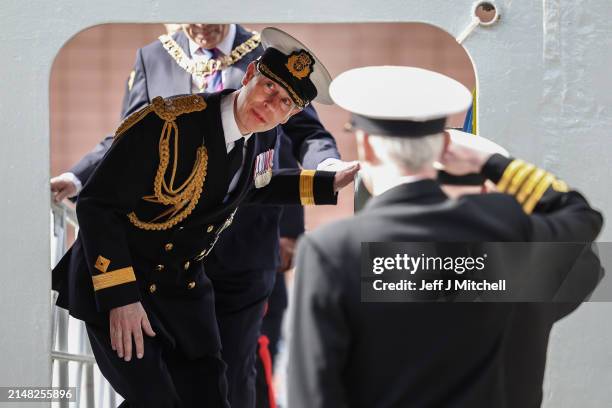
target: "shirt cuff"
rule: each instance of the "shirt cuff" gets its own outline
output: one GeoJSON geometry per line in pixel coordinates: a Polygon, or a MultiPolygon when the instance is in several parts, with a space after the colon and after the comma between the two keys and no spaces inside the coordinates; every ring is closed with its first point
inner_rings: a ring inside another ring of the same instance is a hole
{"type": "Polygon", "coordinates": [[[74,184],[76,188],[76,193],[73,195],[69,196],[69,198],[72,198],[78,195],[82,189],[82,185],[81,181],[77,178],[75,174],[70,172],[65,172],[60,175],[59,178],[63,179],[70,182],[74,184]]]}
{"type": "Polygon", "coordinates": [[[339,159],[335,158],[327,158],[317,165],[316,170],[321,171],[330,171],[337,172],[349,167],[352,163],[345,162],[339,159]]]}

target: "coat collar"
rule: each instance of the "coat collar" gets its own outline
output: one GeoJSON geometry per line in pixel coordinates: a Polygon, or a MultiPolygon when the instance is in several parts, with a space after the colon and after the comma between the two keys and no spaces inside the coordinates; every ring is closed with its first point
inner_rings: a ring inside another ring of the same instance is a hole
{"type": "Polygon", "coordinates": [[[189,44],[189,40],[186,34],[181,30],[180,30],[173,34],[172,36],[178,45],[182,48],[186,55],[190,57],[192,56],[190,50],[189,44]]]}
{"type": "Polygon", "coordinates": [[[432,179],[426,179],[414,182],[401,184],[388,190],[381,194],[370,199],[364,208],[364,212],[370,211],[378,208],[401,204],[403,205],[410,204],[417,204],[426,202],[431,203],[438,203],[449,199],[442,190],[438,182],[432,179]]]}
{"type": "Polygon", "coordinates": [[[250,38],[253,34],[240,25],[236,24],[235,27],[236,27],[236,31],[234,41],[232,47],[233,48],[234,48],[243,43],[250,38]]]}
{"type": "MultiPolygon", "coordinates": [[[[236,63],[225,70],[224,85],[239,88],[241,85],[241,81],[245,73],[248,64],[253,61],[261,55],[264,49],[260,46],[253,50],[236,63]]],[[[236,33],[233,46],[234,48],[251,38],[253,34],[249,31],[239,25],[236,25],[236,33]]]]}

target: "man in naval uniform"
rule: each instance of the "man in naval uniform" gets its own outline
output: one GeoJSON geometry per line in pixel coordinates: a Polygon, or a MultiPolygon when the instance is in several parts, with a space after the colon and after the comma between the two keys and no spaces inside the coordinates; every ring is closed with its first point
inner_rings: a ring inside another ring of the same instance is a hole
{"type": "MultiPolygon", "coordinates": [[[[571,313],[584,301],[589,297],[603,276],[604,272],[597,254],[591,250],[586,250],[579,257],[552,302],[514,302],[514,310],[504,340],[506,360],[504,367],[504,388],[508,407],[536,408],[541,406],[543,398],[543,384],[550,333],[554,324],[571,313]]],[[[495,187],[489,188],[490,183],[484,184],[483,177],[459,177],[440,172],[437,179],[443,183],[450,183],[443,187],[448,195],[451,188],[454,195],[475,194],[479,188],[485,192],[495,192],[495,187]]],[[[473,138],[478,131],[476,113],[476,88],[472,92],[472,104],[466,114],[463,126],[463,132],[456,130],[450,130],[451,134],[460,134],[462,143],[469,145],[482,138],[473,138]]]]}
{"type": "Polygon", "coordinates": [[[294,306],[292,314],[288,383],[289,403],[292,408],[343,407],[419,407],[442,406],[473,407],[508,407],[508,402],[504,393],[505,335],[514,310],[513,303],[445,303],[441,302],[373,303],[361,302],[361,242],[413,242],[594,241],[602,226],[602,216],[590,207],[583,197],[549,173],[522,161],[449,142],[444,129],[446,116],[466,110],[470,102],[470,92],[457,82],[435,72],[409,67],[367,67],[345,72],[333,81],[330,92],[335,102],[352,113],[365,185],[373,196],[364,209],[351,219],[332,224],[305,236],[298,246],[294,306]],[[480,174],[495,183],[501,193],[468,195],[451,200],[441,190],[434,161],[440,160],[449,174],[480,174]]]}
{"type": "MultiPolygon", "coordinates": [[[[239,209],[232,224],[225,232],[207,259],[207,273],[214,285],[217,316],[223,345],[223,357],[228,366],[230,400],[235,407],[252,408],[254,397],[254,358],[266,298],[271,293],[278,266],[278,252],[284,250],[283,259],[289,250],[279,244],[279,219],[281,212],[279,206],[248,205],[239,209]]],[[[138,50],[135,64],[128,81],[122,111],[122,119],[148,104],[154,96],[168,97],[173,95],[217,91],[227,88],[238,88],[249,64],[261,56],[263,51],[259,34],[250,32],[237,24],[183,24],[182,29],[171,35],[163,35],[156,41],[138,50]]],[[[307,169],[334,170],[340,168],[339,156],[334,139],[322,126],[311,103],[282,126],[279,139],[280,152],[275,148],[275,156],[291,157],[307,169]]],[[[114,140],[110,135],[69,171],[51,180],[51,187],[59,200],[78,193],[114,140]]],[[[284,213],[282,223],[292,230],[304,229],[303,211],[292,208],[284,213]]]]}
{"type": "Polygon", "coordinates": [[[284,123],[314,100],[331,104],[328,93],[329,75],[320,61],[303,45],[282,31],[268,27],[261,35],[267,47],[261,59],[248,65],[240,90],[229,89],[216,93],[153,99],[153,103],[129,116],[118,129],[111,147],[80,193],[77,208],[80,231],[75,243],[53,271],[53,288],[59,292],[57,305],[69,309],[72,316],[85,321],[92,348],[101,371],[130,407],[174,407],[227,406],[224,367],[219,355],[221,347],[215,313],[211,282],[204,272],[203,260],[212,250],[219,236],[231,223],[238,205],[247,202],[266,202],[278,204],[334,204],[337,190],[351,182],[358,165],[336,173],[310,170],[271,170],[279,123],[284,123]]]}

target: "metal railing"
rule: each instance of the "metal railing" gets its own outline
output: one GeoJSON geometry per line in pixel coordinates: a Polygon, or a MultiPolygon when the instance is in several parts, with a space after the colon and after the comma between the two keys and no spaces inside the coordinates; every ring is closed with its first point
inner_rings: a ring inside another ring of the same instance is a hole
{"type": "MultiPolygon", "coordinates": [[[[51,295],[52,307],[52,336],[51,340],[52,348],[51,354],[52,364],[52,387],[76,387],[77,393],[76,402],[54,402],[51,407],[58,408],[70,407],[89,408],[103,408],[116,407],[122,400],[100,373],[95,362],[90,346],[84,323],[69,316],[67,311],[55,306],[56,295],[53,291],[51,295]]],[[[69,240],[78,234],[78,224],[75,209],[65,204],[57,204],[52,202],[51,207],[52,212],[51,233],[51,265],[55,266],[67,250],[69,240]]]]}

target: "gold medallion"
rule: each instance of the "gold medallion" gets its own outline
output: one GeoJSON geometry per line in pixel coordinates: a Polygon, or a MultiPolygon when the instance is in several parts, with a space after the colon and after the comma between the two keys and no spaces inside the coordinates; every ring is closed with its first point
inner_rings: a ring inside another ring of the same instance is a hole
{"type": "Polygon", "coordinates": [[[311,66],[312,68],[313,61],[310,55],[303,50],[298,53],[294,53],[290,55],[286,64],[285,65],[289,71],[292,75],[300,80],[309,76],[312,71],[311,66]]]}

